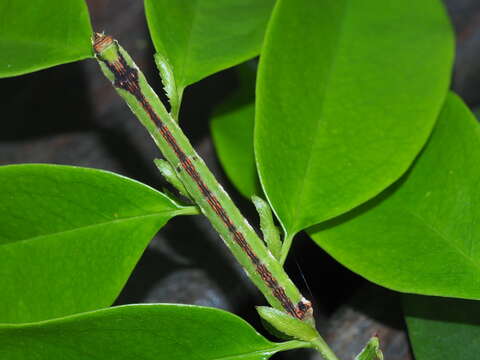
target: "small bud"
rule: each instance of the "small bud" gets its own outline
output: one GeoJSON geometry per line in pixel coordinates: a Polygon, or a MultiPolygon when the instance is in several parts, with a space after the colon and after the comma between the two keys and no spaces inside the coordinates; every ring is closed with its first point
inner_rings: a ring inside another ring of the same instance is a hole
{"type": "Polygon", "coordinates": [[[155,164],[162,175],[170,184],[178,190],[180,194],[190,199],[190,197],[185,187],[181,181],[178,177],[174,169],[168,161],[161,159],[154,159],[155,164]]]}
{"type": "Polygon", "coordinates": [[[281,243],[279,232],[277,228],[274,223],[271,209],[269,205],[266,201],[259,197],[254,195],[251,199],[255,206],[259,215],[260,219],[260,225],[263,235],[264,240],[268,248],[274,257],[279,260],[281,256],[282,241],[281,243]]]}
{"type": "Polygon", "coordinates": [[[379,339],[376,335],[369,340],[369,341],[365,347],[361,352],[361,353],[356,356],[354,360],[383,360],[383,354],[379,348],[379,339]]]}
{"type": "Polygon", "coordinates": [[[171,108],[171,113],[176,121],[178,121],[178,116],[180,97],[177,88],[174,76],[173,70],[167,59],[163,56],[158,53],[154,55],[155,62],[160,74],[161,79],[164,86],[164,90],[169,100],[171,108]]]}

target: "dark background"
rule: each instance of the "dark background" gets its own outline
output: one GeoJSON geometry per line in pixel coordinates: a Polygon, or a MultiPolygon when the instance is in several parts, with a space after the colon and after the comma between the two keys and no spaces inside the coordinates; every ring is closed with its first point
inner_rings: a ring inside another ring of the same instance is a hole
{"type": "MultiPolygon", "coordinates": [[[[138,123],[101,73],[95,61],[89,60],[61,66],[16,78],[0,80],[3,116],[0,126],[0,165],[19,163],[41,162],[93,167],[117,172],[160,189],[164,184],[151,160],[159,154],[146,132],[138,123]]],[[[253,306],[265,303],[261,296],[250,283],[211,227],[202,217],[176,217],[163,228],[148,247],[116,303],[161,302],[186,303],[219,307],[234,312],[251,322],[257,329],[262,329],[253,306]]],[[[387,360],[411,360],[411,355],[404,329],[400,300],[397,294],[370,283],[337,263],[304,235],[298,235],[287,263],[287,270],[306,297],[314,300],[318,326],[341,358],[352,358],[375,332],[379,334],[387,360]]],[[[258,225],[253,207],[235,191],[224,175],[214,151],[209,132],[209,122],[213,109],[235,90],[237,80],[235,70],[226,70],[187,88],[182,106],[181,125],[193,144],[253,224],[258,225]]],[[[161,92],[161,85],[153,60],[153,49],[145,22],[142,0],[89,0],[89,4],[94,30],[114,35],[129,52],[157,91],[161,92]]],[[[480,104],[480,2],[476,0],[445,0],[457,34],[457,55],[452,87],[473,109],[480,104]]],[[[283,358],[296,357],[318,359],[318,355],[303,351],[284,353],[283,358]]]]}

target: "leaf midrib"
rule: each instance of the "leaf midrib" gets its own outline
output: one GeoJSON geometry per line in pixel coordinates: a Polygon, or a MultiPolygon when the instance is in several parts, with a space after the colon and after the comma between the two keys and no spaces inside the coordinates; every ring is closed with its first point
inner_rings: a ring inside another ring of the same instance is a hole
{"type": "Polygon", "coordinates": [[[166,218],[171,218],[181,213],[181,210],[176,210],[172,211],[163,211],[159,212],[151,213],[147,215],[139,215],[119,218],[101,222],[93,223],[65,230],[53,232],[46,234],[31,237],[23,239],[9,241],[4,243],[0,244],[0,250],[2,246],[7,246],[11,244],[26,243],[38,240],[49,237],[72,233],[76,231],[81,231],[87,229],[92,229],[97,227],[101,227],[110,224],[115,224],[125,222],[135,221],[141,219],[145,219],[159,216],[163,215],[167,215],[166,218]]]}
{"type": "MultiPolygon", "coordinates": [[[[270,347],[253,351],[241,352],[235,354],[218,357],[213,356],[211,357],[207,357],[204,359],[211,360],[229,360],[250,358],[254,356],[265,359],[265,356],[269,356],[281,350],[277,347],[273,346],[274,347],[270,347]]],[[[46,343],[46,344],[55,346],[61,349],[65,347],[65,343],[61,344],[53,343],[49,341],[45,341],[45,338],[40,339],[35,337],[30,336],[30,339],[34,339],[41,343],[46,343]]],[[[136,331],[147,332],[151,331],[151,329],[141,329],[136,331]]],[[[67,346],[71,350],[78,351],[78,349],[73,347],[67,346]]],[[[121,329],[120,332],[128,332],[132,330],[121,329]]],[[[113,329],[109,329],[106,331],[110,331],[113,329]]],[[[72,332],[76,333],[77,331],[72,332]]]]}
{"type": "Polygon", "coordinates": [[[418,221],[424,226],[439,237],[447,246],[452,249],[466,259],[480,272],[480,263],[476,262],[473,257],[469,257],[462,249],[453,242],[448,240],[447,236],[443,234],[440,230],[436,228],[428,222],[420,215],[416,213],[409,209],[405,209],[405,211],[418,221]]]}
{"type": "MultiPolygon", "coordinates": [[[[317,118],[320,120],[315,123],[315,131],[311,133],[314,135],[308,154],[307,162],[303,176],[299,176],[298,178],[303,180],[307,179],[311,171],[313,155],[312,154],[314,148],[318,140],[318,136],[314,136],[317,134],[321,121],[321,115],[324,111],[326,99],[325,95],[332,79],[334,70],[340,47],[341,40],[344,34],[346,25],[346,18],[350,4],[349,0],[346,0],[342,13],[342,19],[339,25],[337,40],[334,48],[332,52],[332,57],[323,89],[323,95],[320,101],[320,110],[317,118]]],[[[299,190],[294,214],[300,214],[302,213],[301,209],[305,207],[304,204],[305,190],[306,186],[304,181],[300,181],[302,185],[299,190]]],[[[292,225],[292,234],[314,224],[308,224],[305,226],[301,226],[297,217],[292,225]]],[[[321,222],[321,218],[316,222],[321,222]]]]}

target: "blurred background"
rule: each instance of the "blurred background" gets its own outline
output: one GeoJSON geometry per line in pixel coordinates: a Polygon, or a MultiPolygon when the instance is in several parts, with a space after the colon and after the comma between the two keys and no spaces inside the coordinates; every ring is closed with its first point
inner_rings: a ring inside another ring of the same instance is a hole
{"type": "MultiPolygon", "coordinates": [[[[102,74],[94,60],[87,60],[0,81],[3,116],[0,126],[0,165],[19,163],[52,163],[92,167],[116,172],[143,182],[159,189],[166,185],[151,160],[160,155],[146,132],[139,124],[102,74]]],[[[116,303],[164,302],[193,304],[218,307],[234,312],[262,330],[253,306],[265,303],[262,297],[250,283],[216,234],[202,217],[176,217],[161,230],[148,247],[116,303]]],[[[352,358],[375,332],[379,335],[386,358],[390,360],[407,360],[412,358],[405,331],[400,299],[397,294],[370,283],[337,263],[304,235],[300,234],[296,240],[286,265],[288,272],[307,298],[313,299],[319,327],[340,358],[352,358]]],[[[219,164],[210,136],[209,121],[214,111],[238,86],[238,75],[233,68],[212,76],[186,89],[180,117],[181,126],[206,162],[254,225],[259,225],[253,206],[232,187],[219,164]]],[[[147,30],[142,0],[88,0],[94,30],[114,35],[133,57],[157,92],[162,93],[162,85],[153,61],[154,50],[147,30]]],[[[456,61],[453,77],[453,88],[474,111],[480,104],[480,2],[476,0],[444,0],[455,28],[457,38],[456,61]]],[[[281,354],[276,357],[313,359],[317,356],[305,350],[281,354]]]]}

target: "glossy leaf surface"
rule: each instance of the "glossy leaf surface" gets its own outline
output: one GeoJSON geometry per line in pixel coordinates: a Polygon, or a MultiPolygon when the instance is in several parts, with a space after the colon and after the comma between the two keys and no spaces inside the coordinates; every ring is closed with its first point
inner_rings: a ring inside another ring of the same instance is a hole
{"type": "Polygon", "coordinates": [[[186,210],[155,190],[138,182],[110,173],[93,169],[48,165],[14,165],[0,167],[0,268],[0,322],[32,322],[110,306],[118,295],[143,251],[155,233],[172,217],[186,210]]]}
{"type": "Polygon", "coordinates": [[[148,23],[151,35],[156,51],[166,57],[173,70],[177,87],[181,89],[209,75],[242,62],[257,55],[261,47],[267,22],[274,4],[274,0],[145,0],[145,6],[148,23]]]}
{"type": "Polygon", "coordinates": [[[394,0],[375,0],[371,1],[341,0],[315,2],[290,0],[278,0],[270,22],[259,66],[255,126],[255,150],[258,168],[264,191],[287,232],[290,236],[305,228],[343,213],[372,198],[400,177],[408,168],[428,138],[442,105],[448,88],[453,54],[453,44],[451,27],[440,1],[394,0]]]}
{"type": "Polygon", "coordinates": [[[237,68],[237,73],[239,81],[239,87],[234,94],[223,103],[216,111],[211,122],[211,131],[215,147],[221,163],[229,178],[242,195],[249,198],[253,195],[258,195],[262,193],[259,182],[255,163],[253,143],[255,95],[255,81],[256,71],[253,64],[248,63],[242,65],[237,68]]]}
{"type": "Polygon", "coordinates": [[[480,352],[480,301],[439,298],[422,296],[407,296],[403,299],[409,335],[416,360],[436,360],[453,359],[472,360],[477,359],[480,352]]]}
{"type": "Polygon", "coordinates": [[[62,64],[87,58],[92,56],[91,41],[92,31],[87,7],[84,0],[1,0],[0,5],[0,77],[7,77],[19,75],[62,64]]]}
{"type": "Polygon", "coordinates": [[[246,322],[232,314],[216,309],[191,306],[169,305],[141,305],[117,307],[38,323],[19,325],[0,325],[0,353],[4,359],[15,360],[24,360],[33,359],[38,360],[63,359],[76,360],[95,359],[104,360],[108,359],[125,360],[129,359],[158,360],[164,359],[173,360],[207,360],[230,359],[263,360],[278,351],[299,346],[299,342],[291,342],[280,344],[271,343],[259,334],[246,322]]]}
{"type": "Polygon", "coordinates": [[[411,170],[398,183],[370,202],[346,215],[310,229],[309,233],[317,243],[341,263],[370,280],[386,287],[405,292],[475,299],[480,299],[480,224],[478,220],[480,213],[480,169],[478,162],[480,155],[480,130],[478,122],[458,97],[452,94],[448,97],[431,138],[411,170]]]}

